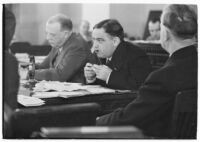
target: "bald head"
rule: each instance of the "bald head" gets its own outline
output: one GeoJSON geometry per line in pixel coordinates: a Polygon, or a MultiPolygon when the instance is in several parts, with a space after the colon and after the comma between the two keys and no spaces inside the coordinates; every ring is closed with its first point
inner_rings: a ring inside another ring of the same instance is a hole
{"type": "Polygon", "coordinates": [[[63,45],[67,40],[70,36],[72,32],[72,23],[70,19],[65,15],[61,14],[57,14],[57,15],[50,17],[47,22],[46,27],[46,38],[52,47],[61,48],[63,45]]]}
{"type": "Polygon", "coordinates": [[[80,33],[84,34],[88,34],[89,32],[90,27],[90,23],[86,20],[82,20],[84,21],[81,21],[80,28],[80,33]]]}
{"type": "Polygon", "coordinates": [[[60,25],[60,29],[63,30],[73,31],[72,30],[73,26],[72,22],[70,18],[63,14],[58,14],[56,15],[55,15],[49,18],[47,22],[47,24],[58,23],[60,25]]]}

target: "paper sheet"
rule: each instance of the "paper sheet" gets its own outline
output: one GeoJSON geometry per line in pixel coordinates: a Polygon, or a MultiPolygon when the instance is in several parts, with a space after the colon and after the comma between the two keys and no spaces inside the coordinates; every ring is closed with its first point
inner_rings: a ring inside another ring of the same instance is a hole
{"type": "Polygon", "coordinates": [[[74,97],[81,96],[89,94],[89,92],[83,91],[72,91],[70,92],[35,92],[33,95],[33,97],[42,98],[48,98],[61,97],[65,98],[74,97]]]}
{"type": "Polygon", "coordinates": [[[16,53],[15,56],[20,63],[29,63],[29,55],[26,53],[16,53]]]}
{"type": "Polygon", "coordinates": [[[34,89],[33,90],[34,93],[33,96],[39,98],[45,98],[62,97],[66,98],[73,97],[88,95],[111,93],[115,93],[116,91],[116,90],[103,87],[102,87],[99,85],[83,85],[79,83],[57,82],[59,81],[42,81],[36,84],[34,89]]]}
{"type": "Polygon", "coordinates": [[[17,98],[18,103],[19,103],[25,106],[40,106],[46,103],[42,100],[34,97],[33,97],[22,95],[18,95],[17,98]]]}
{"type": "Polygon", "coordinates": [[[69,83],[65,82],[51,81],[42,81],[38,83],[37,83],[33,89],[33,92],[40,92],[55,91],[61,92],[64,91],[70,91],[81,90],[82,88],[81,84],[79,83],[69,83]]]}

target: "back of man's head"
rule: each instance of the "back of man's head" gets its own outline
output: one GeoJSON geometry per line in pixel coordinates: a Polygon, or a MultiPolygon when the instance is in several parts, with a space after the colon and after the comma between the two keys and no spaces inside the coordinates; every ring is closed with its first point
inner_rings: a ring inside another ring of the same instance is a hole
{"type": "Polygon", "coordinates": [[[118,38],[122,41],[124,38],[124,31],[121,25],[117,20],[113,19],[106,19],[108,20],[104,20],[99,23],[95,25],[93,29],[98,29],[103,28],[106,33],[112,36],[120,37],[118,38]]]}
{"type": "Polygon", "coordinates": [[[49,24],[58,22],[58,24],[59,22],[61,26],[61,30],[65,30],[72,31],[73,27],[73,26],[72,22],[70,18],[63,14],[57,14],[57,15],[50,17],[47,22],[49,24]]]}
{"type": "Polygon", "coordinates": [[[4,4],[3,11],[3,17],[4,23],[3,21],[4,26],[3,24],[4,28],[2,29],[5,31],[3,31],[4,33],[4,50],[8,50],[8,47],[13,37],[15,31],[16,21],[14,14],[6,8],[6,7],[4,4]]]}
{"type": "Polygon", "coordinates": [[[163,25],[164,25],[170,29],[170,30],[175,36],[183,39],[192,38],[197,35],[197,30],[198,26],[197,21],[197,14],[196,14],[194,9],[192,9],[192,7],[188,5],[184,5],[174,4],[175,5],[170,5],[166,6],[164,10],[162,16],[163,14],[163,25]]]}

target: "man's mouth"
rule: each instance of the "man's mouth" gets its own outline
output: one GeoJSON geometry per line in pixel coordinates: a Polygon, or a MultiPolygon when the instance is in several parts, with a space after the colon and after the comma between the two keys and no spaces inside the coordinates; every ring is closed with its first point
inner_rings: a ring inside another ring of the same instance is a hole
{"type": "Polygon", "coordinates": [[[49,41],[50,44],[53,44],[53,42],[49,41]]]}
{"type": "Polygon", "coordinates": [[[49,44],[53,46],[55,44],[53,42],[49,42],[49,44]]]}
{"type": "Polygon", "coordinates": [[[94,53],[98,54],[99,52],[99,50],[95,50],[94,53]]]}

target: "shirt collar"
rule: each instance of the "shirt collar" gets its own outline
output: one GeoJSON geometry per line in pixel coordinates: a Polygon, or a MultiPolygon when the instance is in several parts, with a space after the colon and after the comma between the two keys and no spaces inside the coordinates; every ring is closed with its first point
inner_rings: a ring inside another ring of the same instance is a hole
{"type": "Polygon", "coordinates": [[[57,50],[59,50],[60,53],[63,49],[63,47],[61,47],[57,50]]]}

